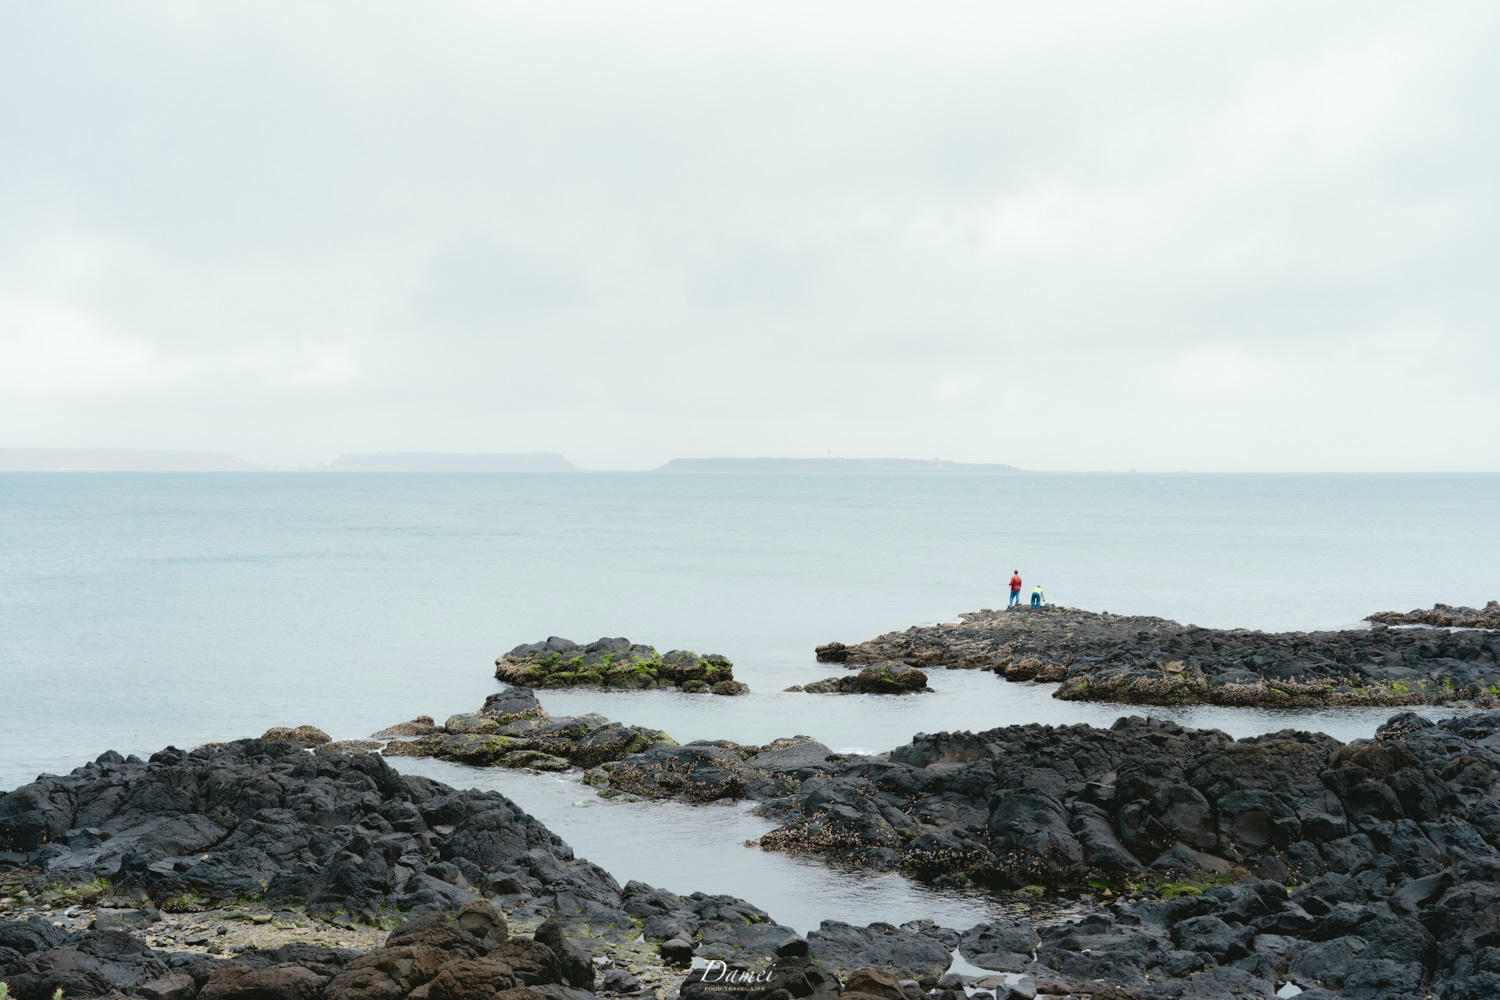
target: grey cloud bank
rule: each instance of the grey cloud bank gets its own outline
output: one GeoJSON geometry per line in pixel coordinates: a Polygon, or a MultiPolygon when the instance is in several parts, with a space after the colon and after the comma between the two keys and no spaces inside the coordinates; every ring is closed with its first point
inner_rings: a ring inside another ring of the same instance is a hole
{"type": "Polygon", "coordinates": [[[12,5],[0,11],[0,122],[8,147],[0,177],[0,445],[225,450],[267,464],[311,464],[352,451],[563,452],[583,467],[651,468],[676,455],[922,455],[1045,469],[1499,469],[1500,286],[1491,277],[1500,224],[1500,133],[1491,125],[1500,13],[1492,4],[967,5],[359,5],[211,7],[166,3],[121,8],[12,5]]]}

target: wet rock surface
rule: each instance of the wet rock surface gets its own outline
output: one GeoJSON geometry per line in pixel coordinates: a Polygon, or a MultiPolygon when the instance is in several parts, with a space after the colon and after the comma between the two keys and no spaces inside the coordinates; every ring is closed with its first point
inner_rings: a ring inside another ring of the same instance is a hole
{"type": "Polygon", "coordinates": [[[882,757],[842,757],[805,738],[754,749],[706,743],[646,752],[702,751],[702,760],[745,767],[744,790],[785,821],[765,846],[804,850],[859,867],[909,867],[942,881],[984,877],[1029,886],[1083,880],[1095,907],[1079,919],[1003,918],[963,930],[921,922],[856,926],[828,921],[803,937],[744,900],[615,882],[497,792],[462,791],[394,772],[378,755],[304,751],[293,742],[252,740],[137,759],[113,755],[0,795],[0,974],[19,998],[127,994],[145,997],[384,997],[582,1000],[588,993],[656,988],[706,998],[702,970],[663,979],[667,963],[708,959],[776,974],[741,991],[744,996],[835,996],[842,975],[848,996],[914,1000],[928,991],[980,989],[1002,996],[1268,997],[1290,983],[1314,996],[1486,998],[1500,986],[1500,712],[1433,722],[1397,715],[1371,740],[1346,743],[1290,731],[1247,740],[1136,718],[1107,729],[1032,726],[920,737],[882,757]],[[235,899],[249,922],[317,921],[333,933],[400,924],[378,947],[302,940],[275,946],[217,945],[217,929],[167,931],[177,912],[235,899]],[[38,911],[8,920],[28,899],[94,897],[93,929],[59,927],[38,911]]]}
{"type": "Polygon", "coordinates": [[[1423,625],[1446,628],[1455,627],[1500,630],[1500,601],[1491,600],[1482,608],[1436,604],[1430,609],[1417,609],[1407,612],[1386,611],[1370,615],[1364,620],[1387,625],[1423,625]]]}
{"type": "Polygon", "coordinates": [[[734,679],[732,662],[722,655],[673,650],[661,655],[652,646],[633,643],[624,638],[601,638],[585,645],[555,636],[541,642],[519,645],[496,660],[496,678],[517,687],[538,688],[592,687],[634,690],[677,689],[687,693],[746,694],[748,687],[734,679]]]}
{"type": "Polygon", "coordinates": [[[429,717],[395,725],[375,735],[412,736],[392,739],[382,751],[385,756],[433,757],[473,765],[560,771],[575,767],[591,767],[663,744],[676,746],[664,732],[618,723],[597,714],[552,718],[528,688],[510,688],[489,696],[478,712],[450,716],[442,726],[433,725],[429,717]]]}
{"type": "Polygon", "coordinates": [[[1123,985],[1131,996],[1269,996],[1286,981],[1348,997],[1479,996],[1500,985],[1500,952],[1483,943],[1500,931],[1500,783],[1500,712],[1431,722],[1410,714],[1394,717],[1371,739],[1344,744],[1326,736],[1288,731],[1245,740],[1141,718],[1122,719],[1111,729],[1031,726],[920,737],[882,758],[851,758],[837,774],[810,778],[796,795],[766,803],[768,812],[790,814],[782,827],[760,839],[763,847],[815,853],[840,863],[907,870],[948,884],[982,880],[1015,886],[1081,886],[1097,899],[1145,894],[1155,897],[1107,906],[1074,925],[1038,929],[1033,962],[1021,936],[970,945],[966,957],[983,948],[1006,971],[1123,985]]]}
{"type": "Polygon", "coordinates": [[[473,992],[513,975],[515,988],[562,983],[570,990],[590,988],[598,958],[620,963],[616,985],[645,982],[661,942],[681,938],[695,957],[752,964],[778,954],[812,956],[804,939],[743,899],[700,893],[682,896],[635,881],[621,886],[499,793],[453,789],[426,778],[400,775],[376,754],[311,753],[289,740],[249,740],[186,751],[168,748],[145,760],[108,753],[64,776],[47,776],[0,796],[0,950],[0,976],[24,999],[62,986],[69,996],[96,996],[112,990],[192,996],[492,996],[504,986],[473,992]],[[240,943],[248,969],[191,965],[232,950],[229,938],[210,926],[168,932],[163,925],[211,907],[228,907],[254,927],[322,927],[336,934],[418,918],[395,932],[380,953],[268,958],[240,943]],[[507,922],[536,928],[535,940],[504,939],[507,922]],[[490,942],[475,949],[460,930],[490,942]],[[274,967],[274,984],[255,974],[274,967]],[[170,979],[179,968],[194,982],[170,979]]]}
{"type": "MultiPolygon", "coordinates": [[[[596,986],[596,959],[546,923],[529,936],[510,934],[504,915],[488,902],[472,902],[453,913],[430,913],[400,924],[390,932],[360,934],[360,947],[335,947],[303,940],[208,950],[153,941],[114,930],[62,928],[40,918],[0,922],[0,967],[0,977],[19,1000],[50,999],[55,988],[77,997],[126,994],[159,1000],[238,998],[266,1000],[365,1000],[376,996],[418,1000],[486,1000],[502,994],[509,1000],[583,1000],[596,986]]],[[[657,991],[675,989],[680,978],[657,968],[641,971],[657,991]]],[[[600,955],[598,967],[627,976],[613,958],[600,955]]],[[[631,975],[635,991],[647,989],[640,978],[631,975]]]]}
{"type": "Polygon", "coordinates": [[[959,622],[915,627],[852,645],[829,643],[816,648],[819,660],[854,666],[894,659],[921,668],[987,669],[1010,681],[1060,681],[1054,696],[1061,699],[1167,705],[1196,704],[1278,707],[1450,704],[1495,705],[1500,697],[1500,632],[1441,632],[1384,628],[1305,633],[1210,629],[1149,617],[1121,616],[1060,607],[1036,609],[1019,607],[965,614],[959,622]]]}
{"type": "Polygon", "coordinates": [[[680,746],[661,744],[616,762],[606,763],[586,774],[584,780],[606,797],[629,796],[652,799],[677,799],[697,803],[731,799],[770,800],[793,793],[810,777],[836,773],[848,759],[807,736],[796,736],[761,746],[748,746],[725,741],[699,741],[680,746]]]}
{"type": "Polygon", "coordinates": [[[885,660],[863,667],[857,674],[828,678],[810,683],[804,686],[795,686],[787,690],[819,694],[893,694],[930,693],[932,689],[927,686],[927,676],[921,670],[899,661],[885,660]]]}

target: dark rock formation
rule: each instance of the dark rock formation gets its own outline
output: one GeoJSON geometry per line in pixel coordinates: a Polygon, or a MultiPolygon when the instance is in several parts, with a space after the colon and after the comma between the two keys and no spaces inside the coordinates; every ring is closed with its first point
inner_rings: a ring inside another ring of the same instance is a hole
{"type": "Polygon", "coordinates": [[[1493,705],[1500,697],[1500,633],[1379,629],[1297,633],[1209,629],[1148,617],[1128,617],[1063,608],[1015,608],[964,614],[960,622],[910,628],[851,646],[833,642],[817,648],[818,659],[853,666],[893,659],[921,668],[988,669],[1009,680],[1061,681],[1055,696],[1061,699],[1171,705],[1200,703],[1275,707],[1381,705],[1388,706],[1451,703],[1493,705]]]}
{"type": "Polygon", "coordinates": [[[1148,894],[1156,897],[1110,907],[1074,925],[1038,929],[1035,963],[1029,957],[1032,930],[996,932],[961,949],[991,956],[983,966],[1074,982],[1098,980],[1127,987],[1129,996],[1270,996],[1284,980],[1349,997],[1478,996],[1500,984],[1500,952],[1484,944],[1492,933],[1500,940],[1500,712],[1429,722],[1411,714],[1394,717],[1373,739],[1344,744],[1324,736],[1289,731],[1243,740],[1134,717],[1109,729],[1034,726],[920,737],[884,758],[853,758],[836,774],[809,778],[796,795],[766,803],[771,813],[786,812],[787,823],[760,841],[767,848],[813,852],[841,863],[902,868],[947,882],[978,879],[1010,885],[1071,883],[1096,895],[1148,894]]]}
{"type": "Polygon", "coordinates": [[[645,690],[676,688],[688,693],[744,694],[749,688],[734,679],[732,662],[720,655],[674,650],[662,655],[649,645],[633,644],[625,638],[601,638],[585,646],[556,636],[541,642],[518,646],[496,660],[496,677],[509,684],[529,688],[595,687],[645,690]]]}
{"type": "MultiPolygon", "coordinates": [[[[853,865],[912,868],[943,880],[978,879],[1088,887],[1098,908],[1077,920],[1005,918],[960,931],[923,921],[858,927],[829,921],[803,938],[743,900],[697,893],[684,897],[634,881],[622,887],[502,796],[399,775],[377,756],[306,752],[290,742],[251,740],[186,753],[168,748],[146,761],[114,755],[0,795],[0,880],[7,888],[106,879],[112,893],[148,898],[168,912],[184,898],[253,897],[346,919],[417,915],[366,954],[301,944],[225,958],[153,950],[124,930],[68,931],[41,921],[0,921],[0,977],[21,1000],[123,993],[163,1000],[246,997],[328,1000],[381,997],[427,1000],[588,1000],[588,990],[630,983],[624,972],[597,979],[592,957],[640,947],[747,968],[777,968],[744,996],[833,998],[832,973],[848,974],[847,996],[915,1000],[926,991],[992,990],[997,998],[1038,995],[1144,998],[1268,998],[1290,981],[1314,997],[1480,999],[1500,986],[1500,712],[1433,722],[1403,714],[1354,744],[1291,731],[1246,740],[1135,718],[1106,729],[1031,726],[919,737],[884,758],[836,756],[809,740],[784,741],[751,753],[727,743],[647,750],[729,773],[738,761],[744,790],[786,821],[765,845],[806,850],[853,865]],[[949,972],[953,952],[990,976],[949,972]],[[508,930],[539,925],[530,939],[508,930]]],[[[712,991],[688,978],[682,996],[707,1000],[712,991]]],[[[647,782],[665,790],[670,767],[647,782]]]]}
{"type": "Polygon", "coordinates": [[[261,739],[267,741],[287,740],[303,748],[311,748],[332,742],[331,737],[325,732],[311,725],[303,725],[294,728],[274,727],[268,730],[262,735],[261,739]]]}
{"type": "Polygon", "coordinates": [[[1465,606],[1454,606],[1438,603],[1431,610],[1415,609],[1409,612],[1380,612],[1369,616],[1364,620],[1385,625],[1424,625],[1447,628],[1452,627],[1500,630],[1500,601],[1491,600],[1482,609],[1465,606]]]}
{"type": "Polygon", "coordinates": [[[930,692],[926,674],[920,670],[899,661],[885,660],[864,667],[858,674],[828,678],[788,690],[800,690],[808,693],[867,694],[901,694],[930,692]]]}
{"type": "MultiPolygon", "coordinates": [[[[561,771],[575,766],[589,767],[638,753],[657,745],[677,745],[663,732],[614,722],[599,715],[552,718],[528,689],[511,688],[490,696],[478,712],[450,716],[441,728],[432,725],[428,733],[409,740],[392,740],[382,752],[388,756],[435,757],[467,764],[561,771]]],[[[419,720],[387,728],[383,733],[424,733],[427,729],[419,720]]]]}
{"type": "MultiPolygon", "coordinates": [[[[381,997],[433,1000],[485,1000],[514,986],[542,987],[521,993],[539,999],[556,993],[546,987],[592,987],[592,964],[585,979],[555,959],[534,968],[515,959],[534,951],[554,955],[553,946],[531,939],[508,939],[505,918],[488,902],[470,902],[453,914],[433,913],[418,917],[392,930],[384,947],[363,953],[293,943],[271,951],[249,950],[226,960],[189,952],[161,952],[120,931],[66,932],[40,922],[0,922],[0,939],[21,942],[10,961],[0,958],[0,971],[18,1000],[48,1000],[56,988],[73,997],[124,993],[163,1000],[258,998],[262,1000],[363,1000],[381,997]]],[[[577,946],[562,940],[561,945],[578,952],[577,946]]]]}
{"type": "Polygon", "coordinates": [[[662,744],[590,771],[584,779],[606,797],[625,795],[656,799],[673,798],[696,802],[737,799],[768,800],[793,793],[811,776],[834,773],[848,759],[832,753],[827,747],[803,735],[758,747],[741,745],[726,741],[700,741],[681,746],[662,744]]]}
{"type": "Polygon", "coordinates": [[[1487,796],[1500,773],[1500,712],[1431,723],[1409,713],[1389,721],[1374,740],[1344,744],[1324,735],[1287,731],[1243,740],[1138,717],[1122,719],[1109,729],[1028,725],[971,733],[923,735],[885,757],[834,758],[835,770],[809,775],[786,797],[761,796],[762,811],[784,822],[761,840],[762,847],[814,852],[842,862],[902,869],[947,881],[971,879],[1011,886],[1112,884],[1185,874],[1200,878],[1254,872],[1266,877],[1305,880],[1344,870],[1378,854],[1419,869],[1463,844],[1462,857],[1499,862],[1500,820],[1491,819],[1487,796]]]}
{"type": "MultiPolygon", "coordinates": [[[[309,753],[289,741],[247,740],[188,752],[168,747],[144,761],[110,752],[64,776],[47,776],[0,796],[0,875],[8,892],[81,885],[171,911],[250,899],[265,907],[291,907],[329,919],[384,924],[395,914],[457,914],[461,924],[470,904],[490,899],[522,925],[542,924],[537,933],[552,950],[520,949],[502,956],[523,986],[545,981],[553,966],[576,987],[587,981],[585,953],[684,936],[702,957],[754,961],[796,935],[741,899],[697,893],[684,897],[634,881],[622,888],[607,872],[579,858],[546,828],[499,793],[450,788],[430,779],[400,775],[376,754],[309,753]],[[558,945],[563,936],[582,951],[558,945]]],[[[54,930],[0,932],[0,971],[17,955],[54,947],[54,930]]],[[[99,995],[100,983],[91,978],[72,987],[79,996],[99,995]]]]}
{"type": "Polygon", "coordinates": [[[393,725],[373,734],[370,739],[377,740],[402,739],[433,735],[444,731],[437,726],[431,716],[419,715],[415,719],[393,725]]]}

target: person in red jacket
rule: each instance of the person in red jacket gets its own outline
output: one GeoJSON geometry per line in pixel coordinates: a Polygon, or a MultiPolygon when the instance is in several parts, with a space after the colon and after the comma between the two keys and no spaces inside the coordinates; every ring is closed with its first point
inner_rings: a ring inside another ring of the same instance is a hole
{"type": "Polygon", "coordinates": [[[1018,569],[1013,571],[1013,575],[1010,581],[1010,596],[1008,606],[1014,606],[1019,604],[1020,599],[1019,595],[1023,585],[1018,569]]]}

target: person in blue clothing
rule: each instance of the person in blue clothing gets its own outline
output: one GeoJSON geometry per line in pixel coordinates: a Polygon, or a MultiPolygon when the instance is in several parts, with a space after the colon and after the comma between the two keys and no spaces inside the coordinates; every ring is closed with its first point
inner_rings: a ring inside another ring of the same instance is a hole
{"type": "Polygon", "coordinates": [[[1039,583],[1034,589],[1031,595],[1030,607],[1034,609],[1042,607],[1044,602],[1043,589],[1039,583]]]}

